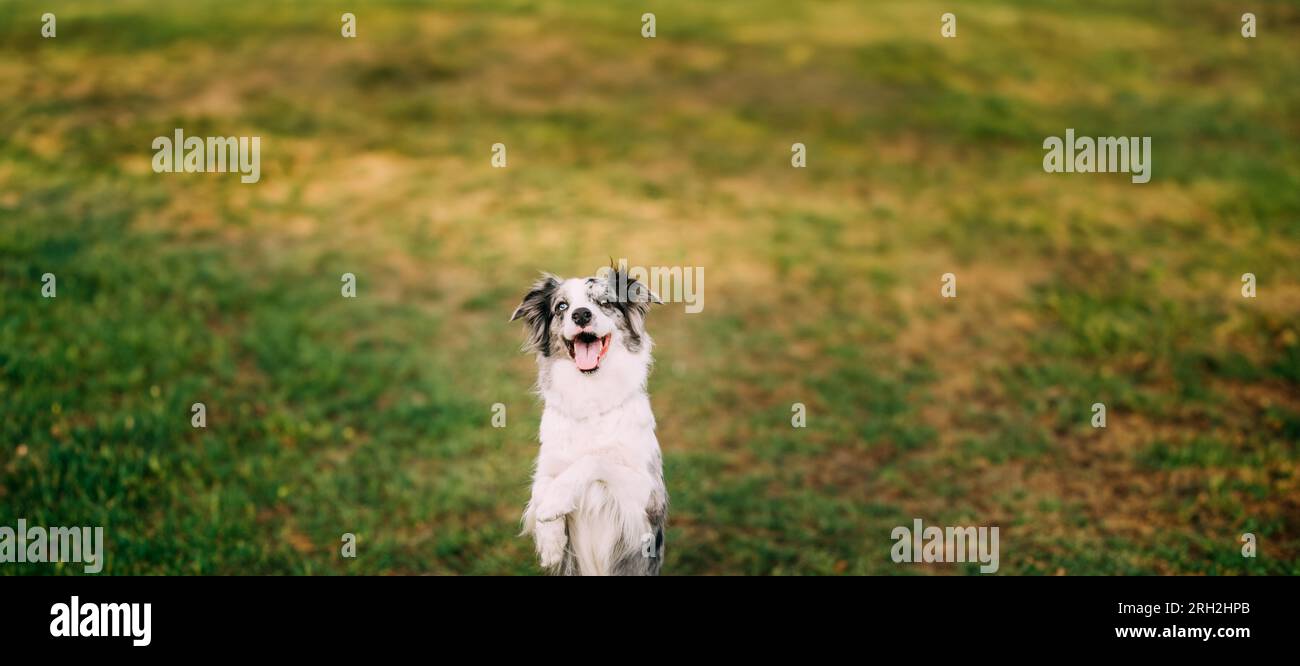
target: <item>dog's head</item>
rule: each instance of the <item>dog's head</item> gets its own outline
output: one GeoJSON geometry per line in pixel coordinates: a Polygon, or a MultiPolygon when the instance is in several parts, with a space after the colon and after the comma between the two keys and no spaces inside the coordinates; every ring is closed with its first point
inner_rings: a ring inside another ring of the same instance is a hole
{"type": "Polygon", "coordinates": [[[529,334],[525,348],[546,359],[569,362],[583,375],[597,374],[604,365],[623,354],[638,358],[648,354],[649,338],[645,331],[644,318],[652,302],[661,302],[646,287],[616,269],[608,269],[593,277],[564,279],[545,273],[524,297],[510,321],[524,318],[529,334]]]}

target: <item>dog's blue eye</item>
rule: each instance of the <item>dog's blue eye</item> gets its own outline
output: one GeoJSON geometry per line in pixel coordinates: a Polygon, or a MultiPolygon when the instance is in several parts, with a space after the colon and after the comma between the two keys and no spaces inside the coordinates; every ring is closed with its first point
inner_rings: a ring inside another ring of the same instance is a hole
{"type": "Polygon", "coordinates": [[[559,303],[556,307],[557,312],[561,312],[565,311],[568,307],[568,303],[559,303]]]}

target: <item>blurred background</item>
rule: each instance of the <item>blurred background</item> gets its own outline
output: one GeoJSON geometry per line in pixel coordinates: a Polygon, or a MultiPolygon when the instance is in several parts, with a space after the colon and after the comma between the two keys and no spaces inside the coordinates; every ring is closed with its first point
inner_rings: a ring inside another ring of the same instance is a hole
{"type": "MultiPolygon", "coordinates": [[[[647,322],[658,347],[650,384],[671,498],[665,574],[971,574],[978,565],[894,565],[889,530],[908,525],[1000,525],[1001,574],[1300,574],[1300,341],[1300,66],[1295,3],[1256,3],[1258,38],[1241,38],[1241,3],[1214,2],[781,2],[447,0],[442,2],[6,2],[0,27],[0,525],[105,525],[108,574],[537,574],[531,541],[517,536],[536,447],[535,362],[518,351],[524,332],[506,320],[538,270],[581,276],[624,256],[632,265],[705,267],[704,312],[664,305],[647,322]],[[1081,136],[1152,136],[1152,182],[1135,186],[1125,174],[1044,174],[1042,141],[1072,128],[1081,136]],[[178,128],[190,136],[261,136],[261,182],[245,186],[236,174],[154,174],[151,141],[178,128]],[[940,274],[958,276],[958,299],[940,299],[940,274]],[[940,14],[956,11],[958,37],[940,38],[940,14]],[[1257,534],[1259,558],[1241,557],[1239,536],[1257,534]],[[491,169],[491,144],[506,144],[509,168],[491,169]],[[358,535],[356,559],[339,557],[342,533],[358,535]],[[208,428],[191,428],[191,403],[206,403],[208,428]],[[807,429],[791,428],[791,403],[807,404],[807,429]],[[340,297],[340,275],[357,275],[358,298],[340,297]],[[42,13],[57,14],[57,38],[40,38],[42,13]],[[1241,275],[1258,276],[1258,299],[1241,298],[1241,275]],[[793,142],[807,145],[807,169],[790,168],[793,142]],[[357,38],[341,38],[341,13],[357,15],[357,38]],[[39,296],[44,272],[57,275],[57,299],[39,296]],[[1092,403],[1106,404],[1108,428],[1091,428],[1092,403]],[[507,428],[490,427],[493,403],[507,406],[507,428]],[[655,12],[657,37],[641,38],[643,12],[655,12]]],[[[80,565],[5,564],[0,573],[81,573],[80,565]]]]}

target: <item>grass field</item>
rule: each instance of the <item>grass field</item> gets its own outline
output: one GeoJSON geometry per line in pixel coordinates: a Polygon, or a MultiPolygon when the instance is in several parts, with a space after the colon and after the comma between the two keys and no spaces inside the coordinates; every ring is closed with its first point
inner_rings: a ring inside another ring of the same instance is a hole
{"type": "MultiPolygon", "coordinates": [[[[601,0],[404,3],[20,2],[0,13],[0,524],[105,525],[109,574],[537,574],[531,543],[517,535],[536,445],[535,363],[518,352],[523,330],[506,320],[538,270],[587,275],[614,257],[639,265],[704,266],[706,306],[698,315],[670,303],[650,315],[657,362],[650,382],[671,499],[665,574],[965,574],[976,565],[894,565],[889,530],[912,523],[1001,526],[1001,574],[1300,574],[1300,84],[1297,5],[1258,2],[1259,37],[1241,38],[1239,2],[615,2],[601,0]],[[154,174],[151,141],[180,127],[189,135],[261,136],[261,182],[245,186],[235,174],[154,174]],[[1152,136],[1152,182],[1135,186],[1125,174],[1044,174],[1042,141],[1072,128],[1084,136],[1152,136]],[[940,38],[940,14],[957,12],[958,38],[940,38]],[[959,298],[940,299],[940,275],[956,274],[959,298]],[[808,146],[808,169],[790,168],[791,143],[808,146]],[[340,37],[341,12],[357,14],[358,38],[340,37]],[[1258,535],[1259,558],[1240,556],[1241,533],[1258,535]],[[339,557],[342,533],[358,535],[358,558],[339,557]],[[57,38],[40,38],[40,15],[57,13],[57,38]],[[191,403],[206,403],[208,428],[190,427],[191,403]],[[491,168],[491,144],[507,145],[509,168],[491,168]],[[357,275],[358,298],[340,297],[340,275],[357,275]],[[1108,406],[1108,428],[1090,427],[1092,403],[1108,406]],[[808,405],[808,428],[790,427],[794,402],[808,405]],[[657,37],[640,37],[642,12],[656,12],[657,37]],[[1258,276],[1258,298],[1240,296],[1242,273],[1258,276]],[[57,275],[57,298],[41,298],[41,275],[57,275]],[[507,406],[508,428],[489,427],[496,402],[507,406]]],[[[80,573],[80,565],[5,564],[0,573],[80,573]]]]}

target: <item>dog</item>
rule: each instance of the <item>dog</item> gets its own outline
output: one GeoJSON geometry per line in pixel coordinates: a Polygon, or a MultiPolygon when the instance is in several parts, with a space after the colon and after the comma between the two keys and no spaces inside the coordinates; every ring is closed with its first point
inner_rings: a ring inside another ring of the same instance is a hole
{"type": "Polygon", "coordinates": [[[540,448],[535,467],[530,498],[522,517],[523,535],[532,535],[542,569],[557,575],[659,575],[665,550],[664,532],[668,503],[660,451],[647,389],[653,343],[643,323],[652,303],[662,302],[646,287],[614,268],[592,277],[563,279],[546,273],[530,288],[510,319],[524,319],[529,334],[523,350],[536,354],[538,369],[537,391],[545,404],[539,430],[540,448]]]}

